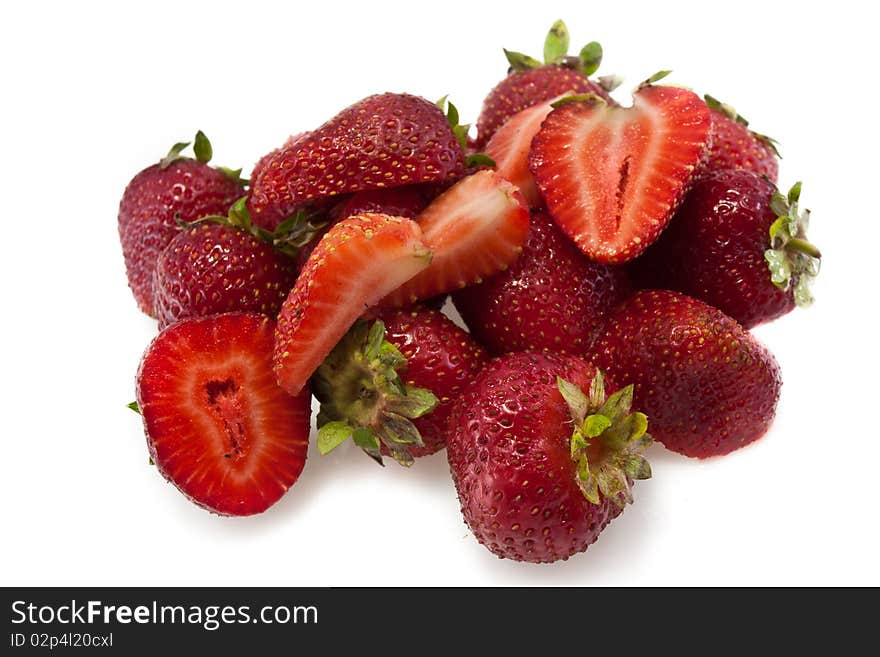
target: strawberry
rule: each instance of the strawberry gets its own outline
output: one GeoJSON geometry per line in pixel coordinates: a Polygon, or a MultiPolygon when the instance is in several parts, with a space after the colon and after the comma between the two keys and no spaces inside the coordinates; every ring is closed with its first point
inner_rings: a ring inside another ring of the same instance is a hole
{"type": "Polygon", "coordinates": [[[426,195],[428,191],[421,185],[408,185],[386,189],[378,189],[359,192],[354,194],[338,204],[331,212],[331,216],[338,219],[367,212],[399,216],[414,220],[427,204],[426,195]]]}
{"type": "Polygon", "coordinates": [[[544,103],[560,95],[593,93],[613,103],[608,93],[614,87],[609,85],[610,78],[603,79],[605,86],[600,82],[593,82],[588,78],[598,69],[602,56],[602,47],[596,42],[588,43],[577,56],[568,56],[569,34],[565,24],[560,20],[552,26],[545,40],[543,63],[521,53],[504,50],[510,66],[508,76],[492,89],[484,101],[482,109],[477,121],[478,136],[472,145],[477,151],[485,146],[497,130],[516,114],[537,104],[544,103]]]}
{"type": "Polygon", "coordinates": [[[522,254],[507,270],[489,278],[482,284],[463,289],[452,295],[455,305],[473,335],[494,354],[531,349],[582,353],[605,315],[629,294],[630,287],[627,273],[624,267],[591,263],[551,220],[545,211],[533,211],[528,238],[522,254]]]}
{"type": "Polygon", "coordinates": [[[274,319],[296,280],[297,272],[295,260],[240,228],[212,222],[202,222],[176,235],[160,256],[156,268],[155,282],[156,310],[160,328],[187,317],[203,316],[233,311],[262,313],[274,319]]]}
{"type": "Polygon", "coordinates": [[[291,394],[298,394],[315,370],[363,312],[429,265],[432,253],[422,241],[422,232],[416,223],[406,218],[367,213],[350,217],[334,225],[324,236],[311,254],[288,297],[283,304],[278,320],[274,356],[274,367],[279,384],[291,394]]]}
{"type": "Polygon", "coordinates": [[[129,285],[141,310],[152,317],[156,315],[153,285],[154,271],[158,257],[180,229],[174,218],[189,222],[208,215],[225,214],[234,201],[245,194],[238,172],[208,167],[212,153],[211,144],[202,132],[196,134],[194,146],[196,160],[179,156],[189,143],[176,143],[165,158],[137,174],[126,187],[119,206],[118,227],[129,285]]]}
{"type": "Polygon", "coordinates": [[[417,218],[426,242],[434,252],[431,264],[383,300],[381,306],[403,306],[479,282],[484,278],[507,268],[518,256],[526,239],[529,223],[527,207],[518,189],[492,170],[483,170],[464,178],[434,200],[417,218]]]}
{"type": "Polygon", "coordinates": [[[781,386],[780,370],[773,355],[733,319],[705,303],[673,291],[646,290],[637,293],[613,312],[588,354],[590,360],[616,380],[632,381],[635,386],[635,404],[651,417],[652,435],[669,449],[691,457],[703,458],[726,454],[758,439],[765,434],[773,420],[781,386]]]}
{"type": "Polygon", "coordinates": [[[532,144],[530,166],[538,188],[552,217],[586,255],[597,262],[619,264],[636,258],[659,236],[686,192],[707,146],[711,123],[709,110],[703,101],[690,91],[678,87],[652,86],[666,71],[652,77],[638,88],[631,108],[613,107],[596,100],[563,102],[546,118],[532,144]]]}
{"type": "Polygon", "coordinates": [[[726,169],[746,169],[766,176],[775,183],[778,177],[778,161],[779,155],[775,140],[750,130],[748,121],[737,113],[731,106],[721,102],[709,95],[705,95],[704,99],[710,109],[712,121],[711,137],[710,142],[711,146],[702,171],[709,172],[726,169]]]}
{"type": "Polygon", "coordinates": [[[718,308],[748,328],[784,315],[797,305],[806,306],[812,302],[808,284],[818,272],[821,253],[805,238],[810,211],[799,211],[800,182],[785,197],[765,176],[746,170],[721,170],[706,174],[697,181],[663,235],[640,259],[631,264],[645,287],[662,287],[682,292],[718,308]]]}
{"type": "Polygon", "coordinates": [[[280,146],[260,157],[252,169],[251,180],[254,180],[262,175],[263,171],[269,162],[284,149],[296,143],[297,140],[309,133],[303,132],[289,136],[282,146],[280,146]]]}
{"type": "Polygon", "coordinates": [[[302,203],[341,194],[426,182],[435,182],[459,178],[465,172],[465,157],[458,136],[442,111],[436,104],[412,95],[387,93],[368,97],[342,111],[328,122],[284,148],[266,164],[251,184],[249,208],[257,224],[268,225],[287,218],[302,203]]]}
{"type": "Polygon", "coordinates": [[[313,378],[313,388],[322,405],[318,420],[318,448],[324,454],[350,437],[380,464],[382,454],[390,455],[403,465],[411,465],[414,458],[434,453],[445,447],[447,422],[452,403],[466,384],[477,375],[488,360],[485,350],[465,332],[436,310],[417,306],[406,309],[387,311],[371,326],[366,322],[358,322],[321,365],[313,378]]]}
{"type": "Polygon", "coordinates": [[[146,350],[137,375],[137,404],[144,423],[150,455],[160,473],[195,503],[218,514],[240,516],[261,513],[275,503],[297,481],[306,460],[310,425],[310,393],[306,390],[292,398],[277,386],[272,370],[274,321],[261,315],[232,313],[204,318],[185,319],[162,331],[146,350]]]}
{"type": "Polygon", "coordinates": [[[593,365],[579,357],[548,353],[522,352],[494,359],[459,396],[451,411],[447,452],[464,519],[480,543],[501,558],[540,563],[565,559],[588,548],[631,499],[631,480],[650,478],[650,467],[641,454],[650,444],[645,414],[629,412],[634,388],[629,385],[606,398],[605,389],[615,390],[593,365]]]}
{"type": "Polygon", "coordinates": [[[558,96],[550,101],[538,103],[510,117],[493,135],[486,145],[485,154],[495,162],[497,173],[518,187],[530,207],[540,207],[543,203],[529,167],[529,156],[532,140],[537,134],[546,116],[553,110],[552,103],[564,97],[558,96]]]}

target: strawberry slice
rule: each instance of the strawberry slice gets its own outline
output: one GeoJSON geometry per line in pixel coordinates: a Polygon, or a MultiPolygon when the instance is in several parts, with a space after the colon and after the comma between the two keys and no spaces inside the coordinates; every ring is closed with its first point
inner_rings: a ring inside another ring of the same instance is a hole
{"type": "Polygon", "coordinates": [[[484,278],[507,268],[521,252],[529,230],[529,212],[518,188],[493,171],[482,170],[460,181],[435,199],[417,218],[426,242],[434,252],[430,265],[381,301],[381,306],[398,307],[481,282],[484,278]]]}
{"type": "Polygon", "coordinates": [[[259,314],[233,313],[180,321],[161,332],[146,350],[137,375],[137,397],[151,456],[160,473],[195,503],[218,514],[240,516],[260,513],[272,505],[296,482],[306,461],[310,423],[310,395],[307,390],[293,398],[278,387],[271,368],[275,322],[259,314]]]}
{"type": "Polygon", "coordinates": [[[485,153],[495,161],[497,173],[518,187],[530,207],[538,207],[542,205],[542,200],[529,166],[529,154],[532,141],[537,134],[545,118],[553,109],[551,103],[561,100],[563,95],[546,102],[535,105],[517,113],[496,130],[486,146],[485,153]]]}
{"type": "Polygon", "coordinates": [[[695,170],[706,152],[711,125],[710,111],[697,95],[682,88],[645,84],[636,91],[632,108],[610,106],[600,101],[565,102],[547,116],[532,144],[529,165],[552,217],[585,254],[595,261],[610,264],[627,262],[638,256],[659,236],[687,191],[695,170]]]}
{"type": "Polygon", "coordinates": [[[422,231],[413,220],[380,214],[365,213],[352,216],[334,225],[321,240],[310,256],[280,312],[275,340],[274,365],[278,383],[291,394],[298,394],[321,363],[364,311],[428,266],[432,253],[422,241],[422,231]]]}

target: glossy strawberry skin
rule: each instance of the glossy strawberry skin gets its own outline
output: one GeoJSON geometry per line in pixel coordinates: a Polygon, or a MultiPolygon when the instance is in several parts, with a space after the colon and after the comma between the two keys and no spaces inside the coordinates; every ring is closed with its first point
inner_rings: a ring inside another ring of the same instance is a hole
{"type": "Polygon", "coordinates": [[[331,216],[335,219],[341,219],[354,215],[364,213],[376,213],[415,219],[418,215],[427,205],[427,190],[421,185],[409,185],[387,189],[371,190],[355,193],[332,209],[331,216]]]}
{"type": "Polygon", "coordinates": [[[494,354],[526,350],[545,350],[582,354],[587,347],[606,314],[629,294],[630,286],[627,272],[624,267],[591,263],[552,221],[544,210],[532,211],[529,235],[522,254],[507,270],[487,279],[484,283],[458,291],[452,296],[455,305],[473,335],[494,354]]]}
{"type": "Polygon", "coordinates": [[[773,421],[782,383],[779,367],[771,353],[734,320],[711,306],[676,292],[663,290],[646,290],[637,293],[614,311],[588,353],[588,359],[617,380],[635,384],[634,405],[648,415],[651,435],[669,449],[691,457],[705,458],[729,453],[762,437],[773,421]]]}
{"type": "Polygon", "coordinates": [[[167,166],[153,165],[137,174],[127,186],[120,203],[118,217],[118,228],[130,287],[141,310],[152,317],[156,315],[153,285],[154,271],[158,257],[180,229],[175,220],[177,214],[183,222],[191,222],[209,215],[225,215],[233,202],[245,194],[243,186],[221,172],[196,160],[182,158],[173,161],[167,166]]]}
{"type": "Polygon", "coordinates": [[[701,171],[707,173],[729,169],[744,169],[766,176],[775,183],[778,178],[778,157],[769,143],[752,133],[748,127],[727,116],[723,112],[716,109],[710,109],[712,121],[710,148],[701,171]]]}
{"type": "Polygon", "coordinates": [[[254,221],[262,225],[286,219],[302,203],[341,194],[427,182],[453,180],[463,175],[465,170],[464,153],[443,112],[433,103],[422,98],[405,94],[381,94],[369,97],[351,106],[314,131],[307,134],[272,158],[252,182],[248,205],[254,221]]]}
{"type": "MultiPolygon", "coordinates": [[[[453,405],[449,423],[448,456],[464,519],[480,543],[501,558],[540,563],[565,559],[588,548],[621,509],[603,496],[598,505],[588,502],[576,482],[576,467],[570,456],[571,415],[557,387],[557,375],[587,391],[596,369],[583,359],[568,355],[531,352],[521,352],[494,359],[466,388],[453,405]]],[[[615,389],[607,378],[608,391],[615,389]]]]}
{"type": "Polygon", "coordinates": [[[777,217],[769,205],[776,187],[759,174],[745,170],[722,170],[706,174],[697,181],[663,235],[640,259],[632,263],[637,278],[643,287],[662,287],[678,291],[706,302],[734,318],[746,328],[778,318],[795,308],[793,287],[786,290],[776,287],[772,282],[764,253],[770,247],[769,228],[777,217]]]}
{"type": "Polygon", "coordinates": [[[308,390],[293,398],[276,386],[272,368],[274,321],[261,315],[233,313],[184,320],[162,331],[145,352],[137,376],[137,400],[144,424],[150,454],[159,472],[193,502],[217,514],[241,516],[261,513],[271,506],[295,483],[305,464],[310,426],[310,395],[308,390]]]}
{"type": "Polygon", "coordinates": [[[549,65],[523,71],[513,72],[496,85],[485,99],[477,123],[478,136],[474,145],[477,150],[482,149],[501,126],[515,114],[535,105],[562,95],[593,93],[607,100],[611,100],[605,90],[578,71],[563,66],[549,65]]]}
{"type": "Polygon", "coordinates": [[[531,146],[530,169],[550,215],[583,252],[594,261],[609,264],[622,264],[635,258],[657,239],[686,193],[706,152],[711,124],[709,109],[703,101],[690,91],[675,86],[643,86],[634,94],[632,107],[626,108],[593,102],[568,102],[554,109],[545,119],[531,146]]]}
{"type": "Polygon", "coordinates": [[[334,225],[323,237],[309,257],[279,314],[275,341],[274,366],[279,384],[291,394],[298,394],[324,359],[360,316],[387,294],[429,265],[431,252],[422,241],[422,234],[418,224],[406,218],[367,213],[347,218],[334,225]]]}
{"type": "Polygon", "coordinates": [[[439,400],[437,407],[429,413],[413,421],[419,431],[425,447],[411,446],[409,453],[415,458],[435,453],[446,446],[447,424],[452,405],[463,389],[483,368],[489,359],[487,351],[469,335],[437,310],[421,306],[414,306],[409,308],[387,311],[379,315],[386,328],[386,337],[407,359],[406,368],[400,373],[404,384],[430,390],[439,400]]]}
{"type": "Polygon", "coordinates": [[[260,313],[275,318],[297,278],[296,262],[245,231],[217,223],[205,222],[177,234],[159,257],[156,268],[155,282],[156,308],[160,329],[180,319],[235,311],[260,313]]]}

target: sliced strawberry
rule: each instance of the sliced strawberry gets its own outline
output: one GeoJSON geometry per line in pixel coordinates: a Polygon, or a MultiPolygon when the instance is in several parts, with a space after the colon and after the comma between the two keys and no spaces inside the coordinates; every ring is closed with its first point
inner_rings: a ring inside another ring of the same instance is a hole
{"type": "Polygon", "coordinates": [[[435,253],[429,266],[398,288],[381,302],[382,306],[399,307],[480,282],[486,277],[503,270],[513,262],[522,250],[529,230],[529,213],[521,193],[517,188],[494,171],[483,170],[463,179],[438,197],[420,214],[417,220],[422,230],[425,241],[435,253]]]}
{"type": "Polygon", "coordinates": [[[162,331],[145,352],[137,377],[137,397],[146,432],[150,454],[161,474],[195,503],[219,514],[240,516],[260,513],[275,503],[298,478],[306,460],[310,423],[310,396],[308,390],[293,398],[277,386],[272,369],[274,321],[258,314],[233,313],[183,320],[162,331]]]}
{"type": "Polygon", "coordinates": [[[495,131],[485,148],[485,153],[495,161],[497,173],[518,187],[530,207],[538,207],[543,203],[529,167],[529,154],[533,138],[537,135],[543,121],[553,109],[551,103],[562,98],[561,96],[554,99],[531,107],[517,113],[495,131]]]}
{"type": "Polygon", "coordinates": [[[334,225],[321,240],[309,257],[292,291],[282,306],[277,327],[274,355],[274,365],[278,383],[291,394],[299,394],[312,374],[359,317],[387,294],[400,286],[426,267],[431,259],[431,252],[422,241],[422,231],[414,221],[400,217],[366,213],[350,217],[334,225]]]}
{"type": "Polygon", "coordinates": [[[539,189],[553,218],[586,255],[595,261],[612,264],[626,262],[638,256],[660,235],[689,187],[695,170],[706,152],[711,126],[711,116],[705,103],[692,92],[676,87],[643,85],[634,95],[633,107],[627,108],[610,106],[601,102],[566,102],[549,114],[532,143],[530,166],[539,189]]]}

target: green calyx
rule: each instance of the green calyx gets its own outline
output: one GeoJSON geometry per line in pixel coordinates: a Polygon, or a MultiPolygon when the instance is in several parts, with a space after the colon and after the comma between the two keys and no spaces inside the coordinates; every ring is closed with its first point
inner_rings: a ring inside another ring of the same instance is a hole
{"type": "Polygon", "coordinates": [[[555,65],[564,66],[580,72],[586,76],[590,76],[599,68],[603,54],[601,45],[597,42],[590,42],[583,47],[576,56],[569,55],[570,37],[567,27],[562,20],[557,20],[551,27],[545,39],[543,51],[543,62],[522,53],[503,49],[510,66],[510,72],[525,71],[547,65],[555,65]]]}
{"type": "MultiPolygon", "coordinates": [[[[709,94],[704,94],[704,100],[709,108],[720,112],[731,120],[747,128],[749,125],[749,121],[739,114],[734,107],[717,99],[709,94]]],[[[778,148],[778,142],[774,139],[765,135],[755,132],[750,129],[749,131],[755,139],[765,144],[777,157],[781,157],[778,148]]]]}
{"type": "Polygon", "coordinates": [[[769,228],[770,248],[764,252],[773,284],[780,289],[787,290],[793,286],[795,303],[800,307],[809,306],[814,300],[809,290],[812,280],[820,273],[821,253],[806,237],[810,214],[809,210],[800,211],[799,204],[802,183],[797,181],[786,195],[776,192],[771,199],[770,206],[777,218],[769,228]]]}
{"type": "Polygon", "coordinates": [[[321,406],[317,419],[318,431],[317,445],[321,454],[326,454],[350,438],[368,455],[382,465],[381,446],[385,446],[392,457],[401,465],[410,466],[414,461],[407,447],[414,445],[424,446],[421,436],[412,421],[432,411],[438,404],[438,398],[427,389],[404,385],[398,372],[406,365],[406,359],[396,347],[385,339],[385,324],[377,320],[371,326],[366,320],[356,323],[323,362],[312,378],[312,389],[321,406]]]}
{"type": "Polygon", "coordinates": [[[140,410],[137,401],[134,401],[127,404],[127,408],[128,408],[136,413],[140,415],[140,410]]]}
{"type": "Polygon", "coordinates": [[[246,205],[247,197],[241,197],[230,208],[227,216],[212,215],[201,218],[193,222],[183,222],[176,216],[177,224],[185,229],[190,228],[206,222],[228,225],[246,231],[258,239],[272,246],[279,251],[291,257],[295,256],[300,248],[313,240],[317,234],[326,224],[317,214],[306,210],[299,210],[295,214],[279,224],[275,231],[269,231],[253,223],[246,205]]]}
{"type": "MultiPolygon", "coordinates": [[[[205,164],[209,163],[213,156],[213,149],[210,141],[200,129],[196,134],[192,142],[179,142],[174,144],[165,157],[160,160],[159,164],[160,168],[165,169],[177,160],[183,157],[182,152],[192,144],[194,156],[197,161],[205,164]]],[[[232,180],[242,185],[246,185],[250,182],[241,176],[242,168],[234,170],[227,167],[214,167],[219,171],[232,180]]]]}
{"type": "Polygon", "coordinates": [[[578,485],[587,500],[594,504],[600,504],[600,495],[621,507],[633,501],[630,481],[651,478],[651,468],[643,453],[653,442],[647,431],[647,417],[641,412],[630,412],[633,396],[633,386],[629,385],[606,398],[602,373],[598,372],[591,383],[588,396],[574,384],[557,376],[557,386],[571,413],[574,427],[570,443],[571,459],[576,464],[578,485]]]}
{"type": "MultiPolygon", "coordinates": [[[[470,124],[459,124],[460,116],[457,107],[450,101],[448,101],[448,96],[444,96],[435,103],[444,113],[463,152],[467,152],[468,133],[471,126],[470,124]]],[[[485,167],[496,168],[496,163],[492,158],[484,153],[473,153],[465,155],[465,163],[467,168],[485,167]]]]}

